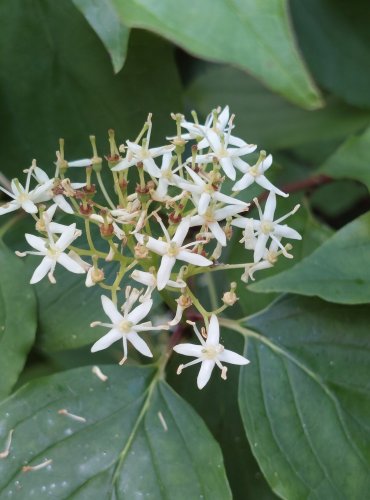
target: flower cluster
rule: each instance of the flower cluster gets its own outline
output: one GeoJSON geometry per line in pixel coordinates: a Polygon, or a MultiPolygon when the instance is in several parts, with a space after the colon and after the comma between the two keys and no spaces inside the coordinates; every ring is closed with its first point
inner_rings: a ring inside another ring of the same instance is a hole
{"type": "Polygon", "coordinates": [[[229,291],[223,294],[222,305],[212,311],[206,311],[194,292],[194,279],[198,274],[237,268],[243,268],[242,281],[254,280],[254,272],[274,266],[280,255],[291,259],[291,244],[283,244],[282,239],[301,239],[300,234],[281,222],[297,210],[298,206],[284,216],[274,220],[277,198],[289,196],[267,180],[266,174],[272,163],[272,157],[263,151],[254,155],[255,161],[248,163],[245,159],[258,148],[233,135],[234,119],[227,108],[213,110],[204,124],[200,124],[195,112],[191,123],[181,115],[172,115],[178,131],[164,146],[151,147],[152,120],[150,114],[136,140],[117,146],[113,131],[109,131],[110,150],[104,167],[111,176],[110,186],[102,173],[104,160],[98,155],[95,138],[91,137],[92,157],[68,162],[64,155],[64,143],[61,139],[53,178],[38,166],[35,160],[26,171],[27,177],[24,187],[17,178],[12,180],[9,189],[0,188],[10,199],[0,210],[0,215],[22,208],[35,219],[38,235],[26,234],[26,240],[32,249],[17,253],[20,257],[30,254],[42,257],[30,280],[34,284],[47,277],[51,283],[56,283],[55,270],[58,264],[73,273],[86,274],[86,287],[100,286],[105,292],[101,299],[104,311],[111,323],[95,321],[90,325],[106,327],[110,330],[91,347],[93,352],[105,349],[118,340],[122,339],[124,355],[121,364],[127,359],[128,342],[144,356],[153,357],[150,347],[139,334],[156,330],[168,330],[185,324],[188,310],[204,319],[205,326],[201,332],[193,325],[200,344],[183,343],[174,347],[175,352],[195,357],[194,361],[179,367],[179,374],[185,366],[201,362],[197,387],[202,388],[207,382],[215,365],[221,369],[222,378],[226,378],[226,367],[221,363],[247,364],[247,359],[224,348],[219,342],[219,314],[237,301],[236,283],[231,283],[229,291]],[[223,251],[232,237],[234,228],[240,228],[246,257],[250,253],[250,261],[236,264],[221,263],[223,251]],[[153,298],[158,292],[171,308],[176,304],[173,317],[158,326],[144,319],[153,313],[153,298]],[[269,192],[262,212],[258,198],[249,201],[246,192],[254,182],[269,192]],[[71,180],[76,169],[85,173],[84,183],[76,183],[71,180]],[[251,202],[257,207],[259,218],[247,217],[251,202]],[[108,266],[115,266],[117,271],[113,281],[106,278],[108,266]],[[63,213],[71,220],[69,224],[62,224],[53,219],[63,213]],[[82,243],[78,246],[74,245],[77,239],[82,243]]]}

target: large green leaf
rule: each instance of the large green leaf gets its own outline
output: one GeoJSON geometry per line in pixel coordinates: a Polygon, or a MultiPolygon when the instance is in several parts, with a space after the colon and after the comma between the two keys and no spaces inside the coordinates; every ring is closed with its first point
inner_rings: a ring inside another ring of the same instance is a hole
{"type": "Polygon", "coordinates": [[[157,372],[151,368],[105,366],[101,370],[109,377],[106,383],[97,378],[88,367],[73,370],[34,381],[26,385],[0,407],[1,422],[0,429],[1,442],[5,440],[10,430],[14,429],[9,457],[0,461],[0,498],[5,499],[12,495],[20,499],[37,498],[82,499],[171,498],[182,499],[197,498],[225,500],[231,498],[219,448],[197,414],[161,380],[157,372]],[[47,460],[53,460],[45,469],[27,472],[21,471],[24,465],[35,466],[47,460]],[[86,423],[58,413],[61,408],[85,418],[86,423]]]}
{"type": "Polygon", "coordinates": [[[330,141],[334,139],[342,139],[349,133],[359,130],[370,122],[370,112],[352,107],[334,98],[329,98],[324,109],[313,111],[305,111],[291,104],[266,89],[256,80],[237,69],[225,66],[216,67],[209,65],[207,69],[199,72],[193,79],[187,89],[186,95],[190,107],[197,110],[205,117],[210,110],[218,106],[230,105],[231,111],[236,114],[235,125],[235,134],[242,137],[249,142],[258,144],[262,149],[280,149],[306,145],[316,141],[330,141]]]}
{"type": "Polygon", "coordinates": [[[107,130],[112,127],[116,130],[118,142],[137,136],[149,111],[153,113],[153,145],[175,129],[168,113],[181,109],[181,87],[170,44],[151,34],[135,31],[130,38],[129,54],[125,67],[118,75],[114,76],[108,54],[83,17],[69,0],[46,0],[12,1],[0,0],[0,13],[2,21],[0,36],[0,85],[2,90],[0,108],[3,123],[7,124],[0,137],[0,150],[1,170],[9,176],[14,176],[30,164],[33,157],[43,166],[50,165],[52,171],[59,137],[66,138],[66,159],[75,159],[88,156],[92,153],[87,135],[94,133],[97,137],[99,151],[101,155],[108,153],[107,130]]]}
{"type": "Polygon", "coordinates": [[[370,32],[369,28],[370,18],[370,12],[368,0],[358,0],[352,3],[345,0],[311,0],[306,2],[299,0],[291,0],[291,6],[292,16],[299,44],[306,59],[317,81],[324,87],[354,105],[370,107],[370,32]]]}
{"type": "Polygon", "coordinates": [[[0,239],[0,267],[1,271],[0,278],[0,364],[2,371],[0,379],[0,398],[6,396],[11,390],[23,368],[28,352],[32,345],[35,337],[37,312],[35,296],[31,286],[26,282],[23,263],[11,252],[7,248],[0,239]]]}
{"type": "MultiPolygon", "coordinates": [[[[230,365],[228,370],[227,381],[222,380],[215,372],[210,381],[202,391],[196,390],[196,378],[199,367],[195,366],[183,371],[180,376],[176,375],[177,366],[183,361],[179,355],[175,354],[169,364],[167,371],[167,380],[183,398],[185,398],[203,419],[221,447],[225,463],[226,470],[234,500],[272,500],[276,498],[266,482],[252,454],[241,419],[238,404],[238,379],[240,367],[230,365]]],[[[226,348],[241,353],[243,349],[243,338],[235,332],[221,330],[222,342],[226,348]]]]}
{"type": "Polygon", "coordinates": [[[95,31],[102,41],[109,53],[111,58],[114,70],[116,73],[121,70],[125,62],[129,35],[130,30],[121,22],[115,10],[112,5],[110,0],[73,0],[73,2],[82,13],[91,26],[95,31]]]}
{"type": "Polygon", "coordinates": [[[304,295],[320,297],[331,302],[354,304],[366,303],[370,301],[370,212],[348,224],[330,238],[314,252],[295,266],[283,272],[254,284],[249,287],[252,291],[261,292],[291,292],[304,295]]]}
{"type": "Polygon", "coordinates": [[[312,110],[321,105],[320,97],[307,71],[297,50],[291,28],[285,0],[273,0],[266,4],[257,0],[220,0],[216,2],[212,0],[177,0],[175,9],[172,0],[163,0],[157,3],[150,0],[112,0],[124,23],[130,26],[147,28],[162,35],[178,44],[188,51],[206,59],[229,63],[248,71],[261,80],[270,88],[299,105],[312,110]]]}
{"type": "Polygon", "coordinates": [[[320,170],[324,173],[336,178],[344,178],[355,179],[365,184],[370,191],[370,127],[364,133],[358,136],[354,136],[349,138],[341,145],[337,151],[326,160],[320,170]]]}
{"type": "Polygon", "coordinates": [[[241,371],[240,378],[239,403],[246,431],[254,453],[267,480],[278,495],[289,500],[307,498],[320,500],[359,499],[367,498],[370,487],[370,435],[368,422],[370,417],[369,369],[370,361],[369,310],[364,306],[340,306],[309,298],[286,297],[276,303],[267,311],[250,319],[245,327],[236,327],[246,338],[245,354],[251,361],[247,369],[241,371]]]}

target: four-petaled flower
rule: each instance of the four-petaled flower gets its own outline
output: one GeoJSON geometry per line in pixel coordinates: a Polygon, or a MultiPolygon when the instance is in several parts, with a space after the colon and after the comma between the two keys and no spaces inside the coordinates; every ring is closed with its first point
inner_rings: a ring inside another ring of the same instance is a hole
{"type": "Polygon", "coordinates": [[[186,364],[181,364],[178,369],[177,373],[180,374],[183,369],[194,364],[201,363],[201,367],[197,379],[197,385],[200,390],[206,385],[210,378],[213,370],[216,364],[221,370],[221,377],[226,380],[227,367],[221,363],[224,362],[239,365],[249,364],[249,360],[238,354],[226,349],[219,342],[219,323],[216,315],[212,314],[208,328],[206,340],[205,341],[196,326],[194,325],[194,330],[200,341],[201,345],[186,343],[177,345],[173,348],[177,353],[189,356],[198,358],[186,364]]]}
{"type": "Polygon", "coordinates": [[[200,255],[189,250],[189,247],[197,245],[201,242],[197,241],[183,245],[185,239],[189,230],[190,224],[190,220],[187,216],[180,223],[172,239],[159,217],[157,219],[161,226],[165,235],[166,241],[157,240],[152,237],[145,238],[143,234],[134,234],[141,245],[145,245],[148,249],[162,256],[161,263],[157,275],[157,286],[158,290],[164,289],[170,278],[171,272],[177,260],[181,260],[194,265],[203,267],[212,265],[212,261],[200,255]]]}
{"type": "Polygon", "coordinates": [[[123,314],[120,313],[112,300],[105,296],[101,296],[102,305],[105,313],[110,319],[112,323],[93,322],[90,326],[104,326],[110,328],[109,332],[97,341],[91,348],[91,352],[96,352],[107,348],[119,339],[122,339],[123,345],[124,356],[120,362],[122,365],[127,358],[127,340],[143,355],[149,357],[153,356],[146,342],[139,336],[137,332],[157,330],[160,329],[168,329],[167,325],[154,327],[150,321],[139,324],[141,320],[147,316],[152,307],[153,303],[151,299],[147,300],[131,310],[139,295],[135,289],[126,293],[127,300],[123,307],[123,314]]]}

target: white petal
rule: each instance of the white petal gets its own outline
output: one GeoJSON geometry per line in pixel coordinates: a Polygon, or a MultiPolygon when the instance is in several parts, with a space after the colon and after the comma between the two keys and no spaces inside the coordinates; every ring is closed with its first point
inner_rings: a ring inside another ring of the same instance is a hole
{"type": "Polygon", "coordinates": [[[219,158],[219,162],[225,173],[231,180],[235,180],[236,176],[236,172],[231,159],[227,157],[228,158],[219,158]]]}
{"type": "Polygon", "coordinates": [[[260,234],[258,237],[255,248],[254,253],[254,262],[257,262],[262,259],[263,256],[266,249],[266,244],[270,235],[260,234]]]}
{"type": "Polygon", "coordinates": [[[205,183],[199,175],[192,169],[186,165],[186,167],[185,165],[186,170],[192,179],[195,184],[200,187],[202,187],[206,184],[205,183]]]}
{"type": "Polygon", "coordinates": [[[46,253],[45,240],[37,236],[35,236],[31,234],[25,233],[25,237],[30,246],[39,251],[43,253],[46,253]]]}
{"type": "Polygon", "coordinates": [[[205,223],[205,219],[204,216],[198,215],[194,216],[193,215],[190,219],[190,227],[196,226],[200,226],[204,224],[205,223]]]}
{"type": "Polygon", "coordinates": [[[175,265],[176,259],[175,257],[171,257],[165,254],[162,258],[160,267],[159,268],[157,275],[157,287],[159,291],[165,288],[166,285],[170,277],[173,266],[175,265]]]}
{"type": "Polygon", "coordinates": [[[251,175],[248,173],[246,173],[240,180],[236,182],[232,188],[232,191],[240,191],[247,188],[248,187],[255,181],[255,178],[251,175]]]}
{"type": "Polygon", "coordinates": [[[161,167],[161,171],[163,171],[167,170],[171,162],[172,156],[172,152],[167,152],[164,154],[163,155],[161,167]]]}
{"type": "Polygon", "coordinates": [[[155,282],[156,282],[154,275],[151,273],[138,270],[134,270],[132,274],[131,273],[131,278],[138,282],[147,286],[155,286],[155,282]]]}
{"type": "Polygon", "coordinates": [[[213,223],[208,223],[208,226],[210,230],[217,240],[222,246],[226,246],[227,242],[226,240],[226,236],[223,230],[220,225],[216,222],[211,222],[213,223]]]}
{"type": "Polygon", "coordinates": [[[197,379],[197,385],[199,389],[201,389],[206,385],[210,378],[213,369],[215,365],[215,361],[211,360],[204,360],[201,365],[201,366],[197,379]]]}
{"type": "Polygon", "coordinates": [[[141,320],[147,316],[151,309],[153,304],[153,300],[147,300],[135,308],[128,314],[127,319],[134,324],[138,324],[141,320]]]}
{"type": "Polygon", "coordinates": [[[31,200],[27,199],[21,203],[21,207],[28,213],[36,213],[38,212],[38,208],[37,207],[31,200]]]}
{"type": "Polygon", "coordinates": [[[60,234],[64,232],[68,226],[67,226],[63,224],[52,222],[50,222],[49,225],[49,229],[51,233],[55,233],[60,234]]]}
{"type": "Polygon", "coordinates": [[[246,204],[244,206],[242,205],[231,205],[215,210],[214,215],[215,219],[218,221],[226,219],[228,217],[230,217],[244,211],[248,208],[246,204]]]}
{"type": "Polygon", "coordinates": [[[73,242],[75,238],[76,224],[74,223],[70,225],[69,225],[59,238],[56,243],[56,247],[60,250],[63,251],[73,242]]]}
{"type": "Polygon", "coordinates": [[[129,162],[126,158],[118,163],[112,168],[110,169],[113,171],[121,171],[125,170],[131,166],[135,162],[129,162]]]}
{"type": "Polygon", "coordinates": [[[218,359],[222,362],[224,362],[239,365],[245,365],[249,363],[250,361],[246,358],[232,351],[225,349],[218,357],[218,359]]]}
{"type": "Polygon", "coordinates": [[[219,344],[219,334],[220,336],[218,317],[214,314],[213,313],[210,320],[209,327],[207,333],[206,345],[212,345],[214,346],[219,344]]]}
{"type": "Polygon", "coordinates": [[[119,324],[124,319],[122,315],[119,312],[115,304],[106,296],[102,295],[101,298],[102,304],[105,314],[109,317],[113,324],[119,324]]]}
{"type": "MultiPolygon", "coordinates": [[[[157,240],[151,237],[149,237],[146,247],[150,250],[160,255],[165,255],[167,251],[167,245],[165,242],[157,240]]],[[[143,244],[139,239],[138,241],[143,244]]]]}
{"type": "Polygon", "coordinates": [[[177,254],[177,259],[187,262],[191,264],[203,267],[212,265],[213,263],[212,261],[208,259],[201,255],[192,252],[188,250],[182,250],[177,254]]]}
{"type": "Polygon", "coordinates": [[[91,348],[91,352],[96,352],[107,348],[122,337],[122,333],[119,330],[113,329],[109,331],[109,332],[96,342],[94,344],[91,348]]]}
{"type": "Polygon", "coordinates": [[[39,167],[36,166],[33,170],[33,171],[38,182],[42,184],[48,182],[49,180],[49,178],[45,171],[44,171],[39,167]]]}
{"type": "Polygon", "coordinates": [[[207,210],[211,199],[211,195],[208,193],[203,192],[200,197],[198,205],[198,211],[199,215],[204,215],[207,210]]]}
{"type": "Polygon", "coordinates": [[[126,337],[131,343],[135,348],[135,349],[143,355],[149,357],[153,357],[153,356],[148,346],[144,340],[135,332],[130,332],[130,333],[126,335],[126,337]]]}
{"type": "Polygon", "coordinates": [[[30,284],[34,284],[37,283],[43,279],[53,267],[55,261],[54,260],[49,258],[50,257],[44,257],[43,259],[32,275],[30,282],[30,284]]]}
{"type": "Polygon", "coordinates": [[[211,130],[210,129],[207,133],[207,138],[213,151],[217,154],[222,148],[221,142],[219,137],[217,133],[215,131],[211,130]]]}
{"type": "Polygon", "coordinates": [[[173,350],[179,354],[195,357],[201,357],[202,353],[203,346],[194,344],[186,343],[182,343],[184,344],[179,344],[173,347],[173,350]]]}
{"type": "Polygon", "coordinates": [[[225,128],[229,120],[229,106],[225,106],[225,107],[219,115],[217,121],[221,130],[223,131],[225,128]]]}
{"type": "Polygon", "coordinates": [[[249,206],[244,202],[240,200],[216,191],[213,196],[216,200],[224,203],[238,205],[243,206],[246,208],[249,206]]]}
{"type": "Polygon", "coordinates": [[[300,240],[302,239],[302,236],[295,230],[286,225],[275,224],[275,228],[274,233],[277,237],[281,237],[300,240]]]}
{"type": "Polygon", "coordinates": [[[232,225],[240,228],[245,229],[245,228],[247,224],[247,220],[249,219],[241,217],[238,217],[234,219],[233,220],[231,224],[232,225]]]}
{"type": "Polygon", "coordinates": [[[45,215],[44,216],[46,215],[49,222],[53,219],[57,206],[57,204],[53,204],[45,211],[45,215]]]}
{"type": "Polygon", "coordinates": [[[68,161],[68,166],[71,167],[87,167],[92,165],[92,160],[90,159],[79,159],[81,160],[77,160],[69,162],[68,161]]]}
{"type": "Polygon", "coordinates": [[[271,154],[269,154],[263,161],[261,165],[262,171],[265,172],[272,164],[273,158],[271,154]]]}
{"type": "Polygon", "coordinates": [[[177,228],[175,233],[171,241],[176,243],[177,245],[181,246],[188,233],[190,225],[190,217],[184,217],[177,228]]]}
{"type": "Polygon", "coordinates": [[[74,212],[70,204],[66,201],[64,197],[60,194],[53,197],[54,202],[57,204],[60,209],[67,213],[71,214],[75,213],[74,212]]]}
{"type": "Polygon", "coordinates": [[[153,159],[154,158],[147,158],[143,160],[144,169],[152,176],[155,177],[159,177],[161,176],[161,172],[157,165],[155,163],[153,159]]]}
{"type": "Polygon", "coordinates": [[[276,194],[277,194],[284,197],[288,197],[290,195],[286,193],[285,193],[273,185],[264,175],[259,175],[261,176],[257,176],[255,180],[257,184],[258,184],[267,190],[272,191],[276,194]]]}
{"type": "Polygon", "coordinates": [[[245,147],[246,144],[245,141],[237,137],[231,135],[228,142],[230,146],[231,145],[239,147],[237,148],[245,147]]]}
{"type": "Polygon", "coordinates": [[[65,253],[61,253],[57,259],[57,262],[67,269],[68,270],[73,273],[79,274],[83,274],[85,273],[85,269],[79,264],[66,254],[65,253]]]}
{"type": "Polygon", "coordinates": [[[264,214],[263,218],[269,221],[273,221],[275,211],[276,207],[276,197],[275,193],[271,191],[268,196],[265,206],[264,214]]]}
{"type": "Polygon", "coordinates": [[[20,204],[16,201],[14,200],[4,205],[0,206],[0,215],[5,215],[3,214],[9,213],[16,210],[20,208],[20,204]]]}
{"type": "Polygon", "coordinates": [[[231,156],[239,156],[237,157],[243,156],[252,152],[256,150],[257,146],[253,144],[250,145],[246,144],[246,145],[239,148],[228,148],[228,150],[231,156]]]}

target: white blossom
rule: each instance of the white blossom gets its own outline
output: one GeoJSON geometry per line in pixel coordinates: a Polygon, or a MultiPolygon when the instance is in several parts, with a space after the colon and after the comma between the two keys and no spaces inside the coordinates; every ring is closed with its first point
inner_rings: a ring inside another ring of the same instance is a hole
{"type": "MultiPolygon", "coordinates": [[[[41,188],[42,186],[47,187],[37,196],[37,202],[43,202],[53,200],[56,205],[62,210],[67,213],[72,214],[74,213],[73,209],[63,196],[63,188],[59,189],[55,186],[60,180],[55,178],[49,179],[48,174],[39,167],[35,166],[34,171],[34,175],[41,188]]],[[[72,189],[79,189],[87,185],[84,183],[71,183],[70,185],[72,189]]]]}
{"type": "Polygon", "coordinates": [[[71,272],[81,274],[85,274],[85,269],[68,255],[64,252],[76,237],[76,224],[70,224],[61,234],[57,241],[54,241],[52,233],[48,230],[48,239],[29,234],[25,235],[27,242],[37,251],[18,252],[18,255],[23,256],[30,254],[43,256],[44,258],[34,272],[29,283],[34,284],[40,282],[47,274],[51,283],[55,283],[54,272],[57,262],[71,272]]]}
{"type": "Polygon", "coordinates": [[[243,141],[241,141],[240,147],[232,148],[229,147],[229,135],[227,134],[220,137],[214,130],[210,130],[207,134],[207,138],[213,152],[203,155],[197,155],[195,158],[195,162],[200,164],[209,163],[216,159],[226,174],[230,179],[235,180],[236,176],[235,167],[239,168],[243,168],[243,163],[240,157],[250,153],[256,149],[257,145],[250,145],[243,141]]]}
{"type": "MultiPolygon", "coordinates": [[[[298,210],[300,205],[296,205],[293,210],[276,220],[273,220],[276,207],[276,196],[274,192],[270,192],[266,201],[264,213],[263,214],[256,197],[254,200],[259,212],[260,220],[253,219],[253,229],[257,238],[254,250],[254,262],[257,262],[261,260],[266,249],[266,245],[269,239],[270,238],[277,243],[285,256],[288,256],[286,250],[280,241],[281,238],[285,238],[301,240],[301,235],[295,230],[289,227],[285,224],[279,224],[284,220],[298,210]]],[[[247,223],[247,219],[240,217],[232,220],[232,225],[245,229],[247,223]]]]}
{"type": "MultiPolygon", "coordinates": [[[[154,272],[146,272],[138,270],[134,270],[131,275],[131,278],[137,282],[148,287],[145,293],[139,300],[143,301],[151,297],[152,292],[157,288],[157,279],[154,272]]],[[[169,279],[166,285],[176,288],[182,288],[186,287],[186,283],[182,280],[178,279],[175,281],[169,279]]]]}
{"type": "Polygon", "coordinates": [[[247,163],[240,159],[239,168],[244,174],[242,178],[236,182],[232,189],[234,191],[240,191],[247,188],[255,182],[268,191],[272,191],[279,195],[286,197],[290,196],[276,187],[266,178],[264,174],[272,164],[272,156],[271,154],[266,157],[266,153],[262,150],[259,158],[255,165],[251,166],[247,163]]]}
{"type": "Polygon", "coordinates": [[[190,226],[206,226],[216,239],[222,246],[226,246],[226,242],[227,242],[225,233],[221,226],[220,227],[219,221],[225,220],[227,218],[237,214],[248,209],[247,203],[242,205],[229,205],[225,207],[217,209],[213,206],[209,207],[203,215],[195,215],[190,218],[190,226]]]}
{"type": "Polygon", "coordinates": [[[197,379],[197,385],[200,390],[206,385],[210,378],[213,370],[216,364],[221,370],[221,378],[226,379],[227,366],[223,366],[222,362],[240,365],[248,364],[249,360],[238,354],[226,349],[219,342],[219,323],[216,315],[212,314],[207,333],[207,337],[205,341],[194,324],[194,330],[200,341],[200,345],[185,343],[177,345],[173,348],[177,353],[198,358],[188,363],[180,365],[177,372],[179,375],[183,369],[194,364],[201,363],[201,367],[197,379]]]}
{"type": "Polygon", "coordinates": [[[133,304],[135,303],[139,295],[135,289],[132,292],[128,286],[126,292],[126,302],[123,306],[123,314],[120,313],[112,300],[105,296],[101,296],[102,305],[105,313],[110,319],[112,323],[93,322],[90,326],[104,326],[110,328],[109,332],[97,341],[91,348],[91,352],[96,352],[107,348],[119,339],[122,339],[123,345],[124,356],[120,363],[123,364],[127,358],[127,340],[143,355],[149,357],[153,356],[147,344],[138,334],[138,332],[162,329],[166,329],[166,326],[158,326],[154,327],[151,322],[140,323],[149,313],[153,305],[153,301],[149,299],[132,309],[133,304]]]}
{"type": "Polygon", "coordinates": [[[199,215],[204,215],[208,209],[209,205],[212,200],[233,205],[238,205],[247,208],[248,204],[235,198],[226,195],[218,191],[217,187],[215,187],[212,181],[206,182],[193,170],[187,166],[185,166],[186,170],[193,181],[193,184],[187,181],[181,180],[177,183],[179,187],[196,195],[197,199],[196,206],[199,215]]]}
{"type": "Polygon", "coordinates": [[[141,245],[145,245],[148,249],[162,256],[161,263],[157,275],[157,286],[158,290],[164,289],[170,278],[171,272],[177,260],[181,260],[194,265],[203,267],[212,265],[212,261],[204,257],[189,250],[189,247],[199,244],[198,241],[182,245],[185,239],[189,230],[190,224],[190,220],[187,216],[180,223],[174,235],[171,239],[167,230],[159,218],[158,219],[165,235],[166,241],[157,240],[152,237],[146,237],[142,234],[134,234],[141,245]]]}
{"type": "Polygon", "coordinates": [[[158,179],[158,184],[157,188],[154,193],[155,199],[159,201],[164,200],[167,195],[168,187],[172,185],[178,185],[183,179],[175,173],[182,167],[178,166],[173,172],[171,168],[172,155],[171,151],[163,154],[161,168],[158,175],[156,176],[158,179]]]}
{"type": "Polygon", "coordinates": [[[13,200],[0,206],[0,215],[2,215],[16,210],[20,208],[29,213],[37,213],[38,209],[36,205],[40,200],[41,195],[52,187],[52,180],[40,186],[37,186],[34,190],[30,190],[30,184],[32,173],[35,167],[34,163],[27,171],[27,176],[26,183],[24,187],[20,184],[19,180],[15,178],[11,182],[11,192],[0,186],[0,190],[13,200]]]}

